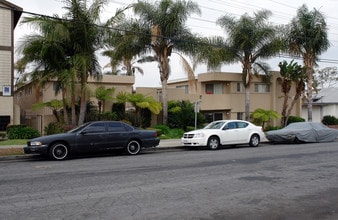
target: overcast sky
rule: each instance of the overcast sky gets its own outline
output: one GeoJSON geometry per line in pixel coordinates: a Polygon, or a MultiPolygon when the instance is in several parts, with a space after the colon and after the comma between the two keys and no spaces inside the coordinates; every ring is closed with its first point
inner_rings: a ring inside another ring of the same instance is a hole
{"type": "MultiPolygon", "coordinates": [[[[329,30],[329,38],[331,45],[330,49],[319,57],[326,62],[319,62],[319,68],[331,66],[338,66],[338,16],[337,12],[338,6],[338,0],[255,0],[251,1],[243,0],[195,0],[199,5],[202,11],[202,15],[192,15],[188,20],[187,25],[193,33],[197,33],[204,36],[208,36],[225,35],[220,27],[215,24],[216,20],[227,13],[239,17],[245,13],[253,14],[253,12],[263,9],[269,9],[273,14],[269,20],[275,24],[288,24],[296,14],[297,9],[305,3],[310,10],[316,8],[325,15],[329,30]]],[[[24,12],[34,13],[52,16],[52,15],[57,14],[61,16],[65,12],[62,8],[64,5],[63,0],[6,0],[22,8],[24,12]]],[[[136,81],[135,86],[160,86],[160,82],[157,64],[154,63],[141,65],[145,72],[144,75],[136,74],[136,81]]],[[[104,8],[104,17],[109,17],[113,15],[116,9],[137,1],[127,0],[121,0],[117,1],[111,0],[109,5],[104,8]]],[[[172,72],[169,80],[184,79],[185,75],[180,65],[178,58],[173,55],[171,59],[172,72]]],[[[15,41],[18,42],[25,34],[34,31],[27,26],[19,24],[15,30],[15,41]]],[[[222,67],[222,71],[231,72],[241,72],[241,65],[226,65],[222,67]]],[[[274,70],[279,70],[277,64],[285,58],[281,57],[267,61],[274,70]]],[[[200,66],[196,69],[195,74],[203,73],[207,71],[204,66],[200,66]]],[[[100,58],[101,67],[105,65],[110,61],[106,58],[100,58]]],[[[22,17],[29,15],[27,13],[23,13],[22,17]]],[[[296,60],[298,63],[302,64],[302,60],[296,60]]]]}

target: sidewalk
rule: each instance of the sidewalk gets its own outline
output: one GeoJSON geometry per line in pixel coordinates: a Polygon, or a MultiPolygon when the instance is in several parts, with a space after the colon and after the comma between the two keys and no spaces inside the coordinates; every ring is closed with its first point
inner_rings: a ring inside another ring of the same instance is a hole
{"type": "MultiPolygon", "coordinates": [[[[167,139],[165,140],[161,140],[159,146],[158,146],[154,149],[162,150],[166,149],[183,148],[183,146],[181,143],[180,139],[167,139]]],[[[0,160],[11,160],[29,158],[35,156],[37,156],[33,154],[26,154],[22,155],[4,156],[0,156],[0,160]]],[[[22,148],[26,145],[10,145],[6,146],[0,146],[0,149],[20,148],[22,148]]]]}

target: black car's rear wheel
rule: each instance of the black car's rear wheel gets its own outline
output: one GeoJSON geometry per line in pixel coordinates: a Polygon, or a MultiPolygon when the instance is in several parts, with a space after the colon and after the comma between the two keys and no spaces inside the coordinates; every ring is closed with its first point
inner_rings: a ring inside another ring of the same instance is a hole
{"type": "Polygon", "coordinates": [[[49,152],[49,158],[55,160],[61,160],[65,159],[68,155],[69,154],[68,147],[63,143],[58,143],[60,142],[56,143],[55,143],[50,147],[49,152]]]}
{"type": "Polygon", "coordinates": [[[253,134],[250,139],[249,145],[252,147],[256,147],[259,146],[260,140],[259,136],[257,134],[253,134]]]}
{"type": "Polygon", "coordinates": [[[128,144],[126,148],[126,152],[131,155],[135,155],[139,153],[141,149],[141,144],[137,141],[135,140],[131,140],[128,144]]]}
{"type": "Polygon", "coordinates": [[[210,150],[214,150],[218,149],[219,145],[220,147],[220,142],[219,138],[215,136],[211,136],[208,140],[207,146],[210,150]]]}

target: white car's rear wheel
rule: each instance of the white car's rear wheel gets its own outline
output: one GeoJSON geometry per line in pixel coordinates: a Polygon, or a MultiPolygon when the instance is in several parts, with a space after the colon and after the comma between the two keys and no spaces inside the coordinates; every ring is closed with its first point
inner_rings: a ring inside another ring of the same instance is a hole
{"type": "Polygon", "coordinates": [[[250,139],[249,145],[252,147],[256,147],[259,146],[260,140],[259,136],[257,134],[253,134],[250,139]]]}
{"type": "Polygon", "coordinates": [[[218,149],[219,145],[220,147],[220,142],[219,138],[215,136],[211,136],[208,140],[207,146],[210,150],[214,150],[218,149]]]}

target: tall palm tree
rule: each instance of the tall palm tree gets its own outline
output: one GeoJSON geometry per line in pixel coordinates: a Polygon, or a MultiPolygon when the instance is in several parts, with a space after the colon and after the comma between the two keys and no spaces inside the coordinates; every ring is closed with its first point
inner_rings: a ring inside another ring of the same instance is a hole
{"type": "Polygon", "coordinates": [[[194,13],[200,14],[200,10],[197,4],[191,1],[177,0],[178,1],[168,0],[162,0],[154,3],[150,3],[142,1],[139,1],[133,5],[134,13],[140,17],[142,23],[150,25],[149,29],[151,34],[150,39],[150,44],[145,48],[150,48],[155,55],[155,59],[158,63],[161,83],[162,85],[163,124],[167,124],[168,110],[168,105],[167,82],[170,75],[170,67],[169,58],[173,50],[184,52],[189,54],[194,52],[194,44],[192,44],[194,38],[185,25],[188,16],[194,13]]]}
{"type": "Polygon", "coordinates": [[[317,65],[316,61],[318,61],[319,56],[329,48],[330,44],[327,33],[327,27],[324,15],[315,9],[310,12],[305,4],[298,9],[297,14],[292,20],[286,33],[287,48],[290,53],[294,55],[301,56],[303,60],[304,64],[306,68],[307,82],[307,91],[308,113],[308,121],[312,121],[312,91],[314,66],[317,65]]]}
{"type": "Polygon", "coordinates": [[[80,83],[80,112],[78,122],[79,125],[84,123],[86,111],[86,105],[88,97],[87,84],[87,80],[89,76],[98,77],[101,73],[101,69],[95,52],[102,47],[102,38],[104,29],[100,28],[100,16],[102,8],[107,2],[107,0],[93,0],[91,5],[87,7],[87,0],[65,0],[65,8],[67,12],[64,17],[68,20],[68,28],[70,35],[70,43],[71,61],[80,83]]]}
{"type": "MultiPolygon", "coordinates": [[[[18,50],[22,55],[21,59],[17,61],[19,72],[22,77],[31,80],[36,86],[38,93],[44,84],[52,79],[57,79],[59,86],[55,91],[56,95],[62,90],[63,102],[63,111],[66,112],[66,104],[65,95],[67,90],[66,83],[64,83],[63,76],[68,75],[68,63],[66,57],[66,49],[64,46],[69,39],[68,31],[64,25],[63,21],[57,16],[53,18],[36,16],[32,17],[25,17],[23,22],[31,25],[38,30],[38,33],[23,37],[23,40],[19,46],[18,50]],[[24,72],[27,70],[32,68],[26,68],[28,64],[33,64],[29,67],[33,67],[31,72],[24,72]]],[[[64,114],[64,120],[68,125],[68,119],[67,114],[64,114]]]]}
{"type": "Polygon", "coordinates": [[[271,12],[267,10],[260,10],[251,17],[247,14],[242,15],[239,19],[228,15],[224,15],[217,20],[217,24],[221,26],[226,32],[228,37],[226,39],[222,37],[212,37],[206,40],[206,45],[203,51],[201,49],[201,56],[207,59],[207,63],[210,68],[217,67],[224,63],[235,63],[240,62],[242,66],[243,83],[245,88],[245,119],[250,120],[250,88],[253,74],[262,71],[266,74],[269,74],[269,67],[266,63],[260,62],[260,59],[267,59],[273,57],[280,51],[282,44],[277,35],[276,27],[269,24],[268,19],[271,14],[271,12]]]}

